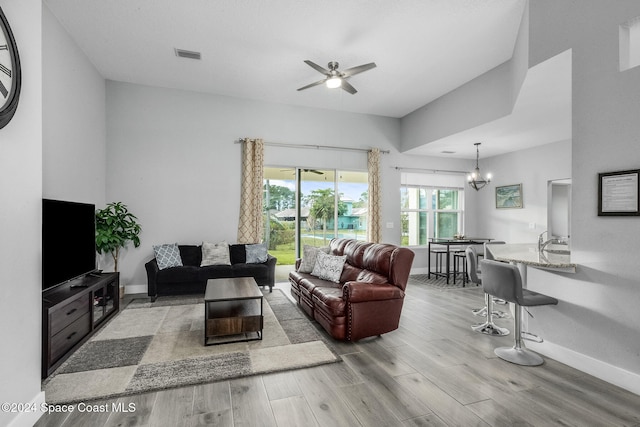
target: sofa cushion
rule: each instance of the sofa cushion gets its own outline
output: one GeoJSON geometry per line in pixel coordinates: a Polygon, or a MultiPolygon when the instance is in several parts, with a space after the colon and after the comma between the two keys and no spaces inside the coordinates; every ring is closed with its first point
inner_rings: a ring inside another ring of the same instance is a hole
{"type": "Polygon", "coordinates": [[[355,281],[376,284],[382,284],[388,282],[388,278],[378,273],[367,270],[362,270],[355,281]]]}
{"type": "Polygon", "coordinates": [[[391,245],[379,244],[374,244],[366,248],[363,259],[363,268],[378,273],[388,278],[390,273],[391,261],[391,256],[396,249],[397,248],[391,245]]]}
{"type": "Polygon", "coordinates": [[[188,266],[183,266],[179,267],[172,267],[162,270],[157,273],[156,280],[157,283],[168,283],[191,282],[199,281],[199,275],[200,267],[188,266]]]}
{"type": "Polygon", "coordinates": [[[311,274],[325,280],[339,283],[341,274],[346,260],[346,255],[341,256],[329,255],[318,251],[315,265],[311,274]]]}
{"type": "Polygon", "coordinates": [[[234,277],[233,270],[231,265],[210,265],[208,266],[204,266],[199,268],[198,279],[205,281],[209,279],[220,278],[229,278],[234,277]]]}
{"type": "Polygon", "coordinates": [[[254,244],[245,246],[246,258],[246,263],[250,264],[263,263],[267,261],[268,255],[266,244],[262,243],[263,244],[254,244]]]}
{"type": "Polygon", "coordinates": [[[340,282],[343,283],[357,280],[360,273],[361,273],[362,269],[358,267],[355,267],[347,262],[344,265],[342,273],[341,272],[340,282]]]}
{"type": "Polygon", "coordinates": [[[211,265],[231,265],[229,251],[229,245],[225,241],[218,243],[202,242],[202,260],[200,265],[201,267],[211,265]]]}
{"type": "Polygon", "coordinates": [[[181,266],[183,265],[178,244],[174,243],[175,244],[168,244],[154,245],[153,249],[158,266],[159,270],[163,270],[167,268],[181,266]]]}
{"type": "Polygon", "coordinates": [[[244,264],[236,264],[232,265],[232,269],[234,277],[253,277],[258,283],[262,279],[268,278],[269,273],[269,269],[267,265],[263,263],[246,263],[244,264]]]}
{"type": "Polygon", "coordinates": [[[329,247],[316,247],[309,245],[303,245],[303,255],[298,271],[304,273],[311,273],[315,265],[317,257],[317,253],[320,251],[326,254],[330,253],[329,252],[329,247]]]}
{"type": "Polygon", "coordinates": [[[184,266],[194,266],[199,267],[201,263],[202,259],[202,250],[200,245],[179,245],[180,252],[182,260],[184,266]]]}
{"type": "Polygon", "coordinates": [[[341,287],[316,287],[313,292],[313,301],[316,305],[316,309],[321,310],[328,313],[332,316],[345,316],[346,301],[343,298],[343,292],[341,287]]]}

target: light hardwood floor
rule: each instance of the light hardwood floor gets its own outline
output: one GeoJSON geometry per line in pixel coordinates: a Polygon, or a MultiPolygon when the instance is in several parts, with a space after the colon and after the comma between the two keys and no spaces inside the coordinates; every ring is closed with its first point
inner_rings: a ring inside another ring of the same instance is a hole
{"type": "MultiPolygon", "coordinates": [[[[391,333],[353,343],[336,342],[334,347],[344,362],[311,368],[137,395],[97,403],[135,405],[135,412],[80,413],[44,415],[35,426],[252,426],[548,426],[640,426],[640,397],[550,359],[539,367],[520,367],[498,359],[493,352],[494,347],[511,345],[513,337],[489,337],[472,331],[469,326],[480,319],[471,314],[471,309],[483,305],[482,289],[475,287],[451,290],[441,290],[420,286],[408,286],[400,329],[391,333]]],[[[498,325],[512,329],[512,319],[499,319],[498,325]]]]}

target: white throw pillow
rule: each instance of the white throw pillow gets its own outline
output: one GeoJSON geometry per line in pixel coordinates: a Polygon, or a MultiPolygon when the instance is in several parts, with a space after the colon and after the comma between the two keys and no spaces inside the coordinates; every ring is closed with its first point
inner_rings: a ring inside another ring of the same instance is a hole
{"type": "Polygon", "coordinates": [[[329,255],[324,253],[325,252],[317,251],[316,263],[311,274],[321,279],[339,283],[342,271],[347,257],[346,255],[340,256],[329,255]]]}
{"type": "Polygon", "coordinates": [[[330,249],[328,246],[319,248],[314,246],[308,245],[303,245],[303,256],[299,267],[297,272],[306,273],[311,273],[316,263],[317,253],[320,251],[328,255],[330,249]]]}
{"type": "Polygon", "coordinates": [[[224,241],[219,243],[214,243],[202,242],[202,258],[201,267],[205,266],[214,265],[231,265],[230,259],[229,246],[227,242],[224,241]]]}

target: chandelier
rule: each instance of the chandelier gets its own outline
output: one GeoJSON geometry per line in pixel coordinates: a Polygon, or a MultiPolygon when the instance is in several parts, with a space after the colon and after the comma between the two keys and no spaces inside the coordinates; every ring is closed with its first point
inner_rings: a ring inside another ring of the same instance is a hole
{"type": "Polygon", "coordinates": [[[476,166],[474,171],[468,175],[467,180],[468,178],[469,185],[477,191],[484,187],[490,182],[491,178],[490,174],[488,174],[486,179],[482,177],[478,164],[479,156],[479,145],[482,144],[478,142],[474,144],[476,147],[477,152],[476,159],[476,166]]]}

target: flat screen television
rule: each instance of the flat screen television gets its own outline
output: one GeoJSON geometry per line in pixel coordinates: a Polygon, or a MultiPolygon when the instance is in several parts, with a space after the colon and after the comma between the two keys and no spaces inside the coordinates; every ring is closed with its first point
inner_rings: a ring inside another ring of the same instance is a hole
{"type": "Polygon", "coordinates": [[[91,204],[57,200],[43,199],[42,220],[42,285],[43,291],[81,277],[96,270],[95,221],[95,205],[91,204]]]}

